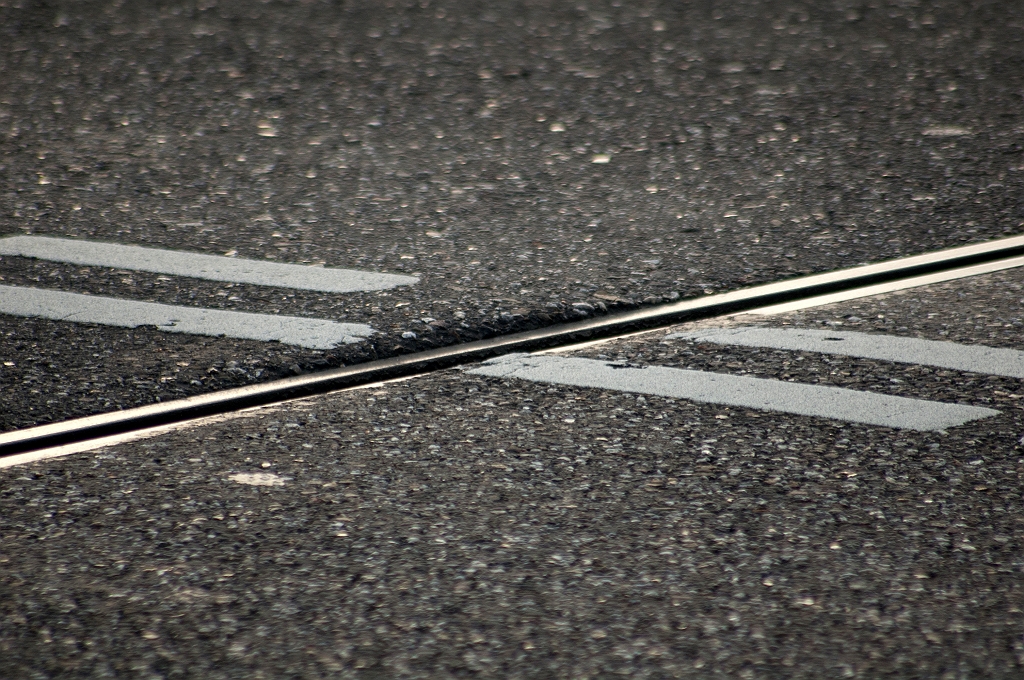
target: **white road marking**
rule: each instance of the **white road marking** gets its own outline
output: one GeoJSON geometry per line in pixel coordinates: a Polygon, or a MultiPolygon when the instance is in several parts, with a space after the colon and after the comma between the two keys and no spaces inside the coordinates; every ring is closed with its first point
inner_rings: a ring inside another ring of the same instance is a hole
{"type": "Polygon", "coordinates": [[[227,282],[252,284],[333,293],[383,290],[419,282],[417,277],[344,269],[324,268],[125,245],[28,235],[0,238],[0,255],[20,256],[81,265],[107,267],[227,282]]]}
{"type": "Polygon", "coordinates": [[[713,329],[668,334],[664,339],[685,339],[724,345],[735,345],[832,354],[946,368],[963,371],[1020,378],[1024,378],[1024,352],[1015,350],[896,336],[848,331],[793,328],[742,327],[713,329]]]}
{"type": "Polygon", "coordinates": [[[376,332],[366,324],[340,323],[326,320],[177,306],[41,289],[6,286],[0,285],[0,313],[26,317],[40,317],[55,320],[99,324],[122,327],[155,326],[162,331],[265,341],[274,341],[314,349],[330,349],[339,345],[358,342],[376,332]]]}
{"type": "Polygon", "coordinates": [[[974,134],[971,129],[960,126],[935,126],[923,129],[921,134],[925,136],[944,137],[966,136],[974,134]]]}
{"type": "Polygon", "coordinates": [[[490,360],[466,372],[471,374],[522,379],[537,382],[606,389],[825,418],[904,429],[938,431],[1000,413],[994,409],[891,396],[840,388],[654,366],[644,367],[616,366],[605,361],[545,355],[511,354],[490,360]]]}
{"type": "Polygon", "coordinates": [[[286,482],[285,478],[272,473],[258,472],[252,473],[238,473],[230,476],[227,478],[241,484],[257,486],[284,486],[286,482]]]}

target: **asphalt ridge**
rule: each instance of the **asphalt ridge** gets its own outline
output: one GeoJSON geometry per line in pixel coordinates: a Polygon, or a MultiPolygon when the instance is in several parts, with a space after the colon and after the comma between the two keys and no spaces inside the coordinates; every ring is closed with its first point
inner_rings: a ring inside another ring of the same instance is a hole
{"type": "Polygon", "coordinates": [[[142,301],[317,318],[371,326],[380,333],[372,340],[324,352],[222,339],[171,337],[149,328],[123,330],[3,317],[3,386],[19,406],[0,425],[6,429],[120,408],[575,319],[617,308],[687,297],[1021,232],[1020,15],[1012,4],[929,3],[915,8],[732,3],[719,7],[517,4],[497,8],[479,3],[383,4],[203,3],[161,7],[83,3],[64,8],[6,3],[0,10],[0,181],[0,235],[37,234],[417,276],[421,283],[398,291],[332,295],[3,257],[3,285],[45,287],[142,301]]]}

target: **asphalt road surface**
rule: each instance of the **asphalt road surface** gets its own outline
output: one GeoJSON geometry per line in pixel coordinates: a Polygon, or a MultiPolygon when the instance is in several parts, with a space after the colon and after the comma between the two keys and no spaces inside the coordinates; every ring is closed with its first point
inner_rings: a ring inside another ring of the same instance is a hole
{"type": "Polygon", "coordinates": [[[257,410],[152,438],[0,471],[0,675],[7,677],[312,677],[705,678],[939,678],[1020,677],[1024,664],[1023,526],[1024,416],[1020,368],[1024,270],[1016,270],[771,317],[743,315],[527,359],[540,362],[586,361],[634,379],[630,387],[569,385],[553,374],[493,373],[503,360],[257,410]],[[979,417],[948,427],[867,424],[841,410],[814,416],[791,413],[791,402],[741,406],[663,395],[689,383],[666,372],[763,381],[768,401],[784,385],[916,402],[920,411],[941,404],[975,408],[979,417]],[[869,357],[944,342],[924,363],[869,357]],[[1005,361],[973,371],[937,366],[981,358],[986,347],[1005,361]],[[830,342],[821,350],[779,349],[780,337],[789,343],[830,342]]]}
{"type": "Polygon", "coordinates": [[[603,313],[1022,232],[1024,14],[1018,2],[475,3],[471,2],[42,2],[0,1],[0,237],[34,235],[239,259],[397,275],[415,281],[395,287],[338,293],[25,255],[0,254],[2,430],[153,402],[603,313]],[[326,348],[281,341],[295,334],[235,337],[224,329],[257,327],[267,320],[217,316],[203,309],[311,319],[356,327],[326,348]]]}

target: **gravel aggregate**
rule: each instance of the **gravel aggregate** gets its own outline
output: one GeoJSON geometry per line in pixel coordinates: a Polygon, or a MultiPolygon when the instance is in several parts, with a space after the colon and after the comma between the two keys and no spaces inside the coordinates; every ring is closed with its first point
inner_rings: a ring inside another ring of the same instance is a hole
{"type": "MultiPolygon", "coordinates": [[[[47,678],[96,677],[552,677],[931,678],[1020,677],[1024,661],[1020,632],[1024,620],[1022,495],[1024,412],[1019,381],[966,374],[927,373],[910,366],[696,345],[649,335],[588,348],[575,355],[763,375],[990,405],[1002,415],[945,432],[920,433],[590,389],[545,386],[454,371],[257,410],[223,422],[84,454],[0,471],[0,676],[47,678]]],[[[761,320],[814,325],[882,309],[894,332],[992,342],[974,314],[1013,319],[1020,274],[1005,273],[761,320]],[[922,309],[945,309],[950,316],[922,321],[922,309]],[[977,293],[989,307],[968,306],[977,293]]]]}

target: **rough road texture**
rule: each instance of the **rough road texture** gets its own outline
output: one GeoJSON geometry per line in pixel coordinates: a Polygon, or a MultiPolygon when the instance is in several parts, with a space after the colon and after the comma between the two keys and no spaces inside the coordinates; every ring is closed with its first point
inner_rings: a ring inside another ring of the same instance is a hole
{"type": "Polygon", "coordinates": [[[1020,546],[1021,409],[1011,406],[977,431],[920,434],[581,389],[557,388],[448,374],[374,392],[357,392],[112,450],[4,472],[0,502],[4,542],[0,575],[0,672],[8,677],[370,677],[654,678],[675,677],[1016,677],[1024,664],[1020,546]],[[266,476],[281,486],[253,487],[231,480],[237,473],[266,476]]]}
{"type": "MultiPolygon", "coordinates": [[[[298,366],[306,370],[542,325],[619,306],[649,303],[1021,232],[1023,55],[1021,7],[1007,2],[654,3],[288,2],[79,3],[59,5],[3,0],[0,17],[0,233],[56,234],[181,249],[422,275],[422,284],[400,293],[323,296],[197,282],[4,258],[2,276],[13,283],[75,290],[100,288],[121,297],[368,322],[383,333],[375,340],[340,352],[260,359],[258,381],[298,366]]],[[[90,372],[58,370],[61,344],[25,322],[4,318],[5,359],[35,372],[35,385],[4,369],[0,379],[27,408],[9,415],[5,428],[208,390],[219,381],[163,381],[177,368],[166,361],[142,378],[154,389],[116,389],[106,404],[38,396],[65,391],[65,382],[117,384],[124,371],[105,357],[145,335],[67,327],[101,345],[90,372]]],[[[225,340],[209,362],[248,361],[247,349],[225,340]]]]}
{"type": "MultiPolygon", "coordinates": [[[[474,376],[455,371],[313,399],[110,449],[0,472],[0,677],[130,677],[603,678],[618,675],[645,678],[929,678],[1020,677],[1024,664],[1023,557],[1024,394],[1020,380],[836,356],[694,343],[649,334],[589,348],[576,355],[749,375],[992,407],[1001,415],[944,432],[920,433],[653,397],[474,376]]],[[[866,330],[1020,348],[1020,337],[1006,334],[1020,318],[1020,270],[760,320],[772,324],[844,324],[866,330]]]]}

